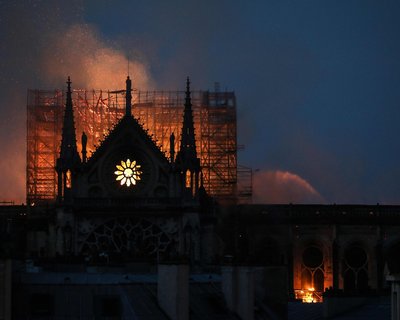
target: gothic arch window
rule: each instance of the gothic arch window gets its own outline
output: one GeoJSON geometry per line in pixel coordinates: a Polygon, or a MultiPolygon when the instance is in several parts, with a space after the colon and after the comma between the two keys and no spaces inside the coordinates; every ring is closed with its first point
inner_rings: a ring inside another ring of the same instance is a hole
{"type": "Polygon", "coordinates": [[[362,292],[368,290],[368,257],[366,251],[359,245],[351,245],[344,251],[343,268],[344,290],[348,292],[362,292]]]}
{"type": "Polygon", "coordinates": [[[311,289],[316,291],[322,293],[324,289],[324,260],[323,253],[319,247],[315,246],[309,246],[303,251],[302,258],[302,289],[311,289]]]}

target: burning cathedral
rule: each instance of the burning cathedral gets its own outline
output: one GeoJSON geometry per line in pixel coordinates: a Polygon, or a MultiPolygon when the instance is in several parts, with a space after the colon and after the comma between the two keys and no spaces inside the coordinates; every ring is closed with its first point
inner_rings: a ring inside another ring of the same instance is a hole
{"type": "MultiPolygon", "coordinates": [[[[192,92],[188,77],[185,90],[180,92],[136,92],[128,75],[124,90],[103,92],[74,90],[68,77],[66,92],[58,91],[49,94],[38,90],[28,91],[27,170],[27,206],[0,206],[0,285],[0,318],[10,318],[133,319],[263,319],[272,315],[279,320],[289,318],[292,304],[323,303],[327,316],[359,306],[361,299],[335,303],[337,297],[379,297],[400,292],[400,207],[385,205],[254,205],[250,203],[252,173],[237,164],[236,105],[234,92],[192,92]]],[[[394,297],[391,306],[400,303],[394,297]]]]}
{"type": "Polygon", "coordinates": [[[71,83],[68,79],[65,113],[63,123],[60,155],[56,162],[58,211],[52,240],[53,248],[48,248],[50,255],[84,255],[89,259],[103,255],[113,259],[156,259],[188,257],[193,261],[208,260],[205,256],[201,259],[200,254],[207,255],[207,250],[200,250],[200,236],[206,236],[200,232],[201,223],[200,214],[206,215],[210,212],[206,205],[207,195],[203,183],[200,160],[197,156],[189,78],[187,83],[179,150],[175,150],[175,137],[173,133],[169,137],[170,143],[168,155],[162,152],[148,133],[132,114],[131,79],[126,79],[126,93],[125,114],[109,132],[90,158],[87,157],[87,135],[82,131],[80,155],[77,146],[71,92],[71,83]]]}

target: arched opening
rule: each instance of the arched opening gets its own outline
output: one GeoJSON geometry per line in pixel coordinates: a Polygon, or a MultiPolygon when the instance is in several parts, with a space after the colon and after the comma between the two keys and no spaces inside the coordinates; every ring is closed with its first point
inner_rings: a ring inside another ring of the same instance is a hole
{"type": "Polygon", "coordinates": [[[312,273],[311,271],[307,269],[303,269],[302,272],[302,279],[301,277],[302,283],[302,288],[305,289],[311,288],[313,287],[312,282],[313,282],[312,277],[312,273]]]}
{"type": "Polygon", "coordinates": [[[314,274],[314,287],[317,292],[321,292],[321,294],[324,290],[324,274],[322,270],[321,269],[317,269],[314,274]]]}
{"type": "Polygon", "coordinates": [[[322,250],[318,246],[312,245],[305,248],[302,254],[301,275],[301,289],[296,291],[296,298],[300,299],[304,302],[322,302],[322,295],[324,288],[324,258],[322,250]]]}
{"type": "Polygon", "coordinates": [[[361,246],[357,245],[351,245],[344,251],[343,268],[343,289],[349,293],[356,292],[360,293],[364,292],[368,290],[368,257],[365,250],[361,246]]]}
{"type": "Polygon", "coordinates": [[[67,189],[71,189],[72,185],[72,177],[71,170],[68,169],[65,176],[66,178],[65,177],[66,181],[65,179],[65,185],[67,189]]]}
{"type": "Polygon", "coordinates": [[[344,290],[347,292],[352,292],[356,290],[355,285],[356,281],[355,274],[354,272],[350,270],[346,270],[344,274],[344,290]]]}
{"type": "Polygon", "coordinates": [[[191,174],[190,170],[186,170],[185,177],[185,187],[187,188],[191,188],[191,174]]]}

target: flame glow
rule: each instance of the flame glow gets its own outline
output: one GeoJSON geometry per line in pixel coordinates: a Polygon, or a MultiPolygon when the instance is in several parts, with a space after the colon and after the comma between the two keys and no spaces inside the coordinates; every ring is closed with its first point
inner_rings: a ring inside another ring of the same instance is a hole
{"type": "Polygon", "coordinates": [[[298,290],[295,290],[295,293],[296,299],[300,300],[304,303],[318,303],[323,302],[322,295],[322,293],[318,292],[316,292],[315,288],[311,287],[310,288],[298,290]]]}

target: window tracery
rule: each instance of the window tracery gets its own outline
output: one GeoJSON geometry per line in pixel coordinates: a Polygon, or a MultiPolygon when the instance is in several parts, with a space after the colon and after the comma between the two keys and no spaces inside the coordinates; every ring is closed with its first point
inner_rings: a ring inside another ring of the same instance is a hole
{"type": "Polygon", "coordinates": [[[86,255],[94,255],[102,253],[109,253],[124,254],[124,256],[132,258],[159,257],[167,256],[176,251],[178,234],[177,224],[170,221],[165,221],[159,225],[146,219],[138,218],[129,217],[125,218],[119,218],[110,220],[96,226],[88,225],[88,221],[84,221],[81,226],[81,233],[86,233],[85,238],[81,246],[81,252],[86,255]]]}

